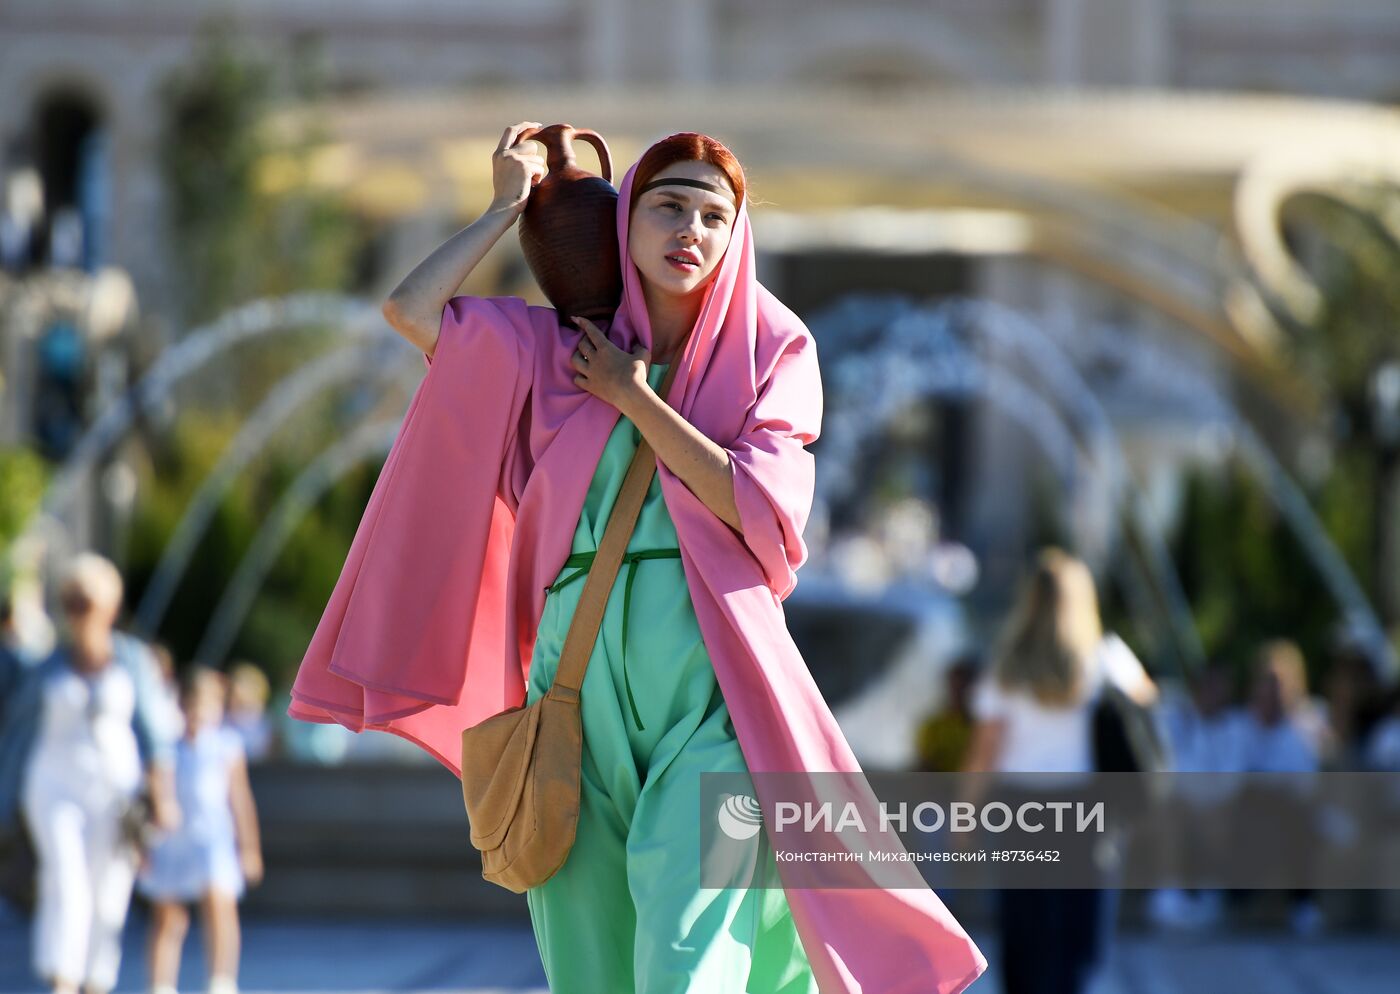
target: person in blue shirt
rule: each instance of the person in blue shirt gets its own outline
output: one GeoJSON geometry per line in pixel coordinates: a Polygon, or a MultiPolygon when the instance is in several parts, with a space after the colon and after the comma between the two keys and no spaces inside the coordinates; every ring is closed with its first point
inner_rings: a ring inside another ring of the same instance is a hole
{"type": "Polygon", "coordinates": [[[56,994],[104,994],[115,985],[120,959],[120,942],[139,856],[121,828],[124,816],[143,787],[150,796],[156,825],[174,827],[181,819],[173,788],[173,731],[162,715],[158,665],[143,642],[114,628],[124,592],[119,572],[110,561],[94,553],[82,553],[69,563],[60,585],[59,598],[66,631],[57,648],[38,665],[19,672],[0,718],[0,832],[15,832],[22,817],[37,858],[37,894],[33,939],[33,967],[56,994]]]}

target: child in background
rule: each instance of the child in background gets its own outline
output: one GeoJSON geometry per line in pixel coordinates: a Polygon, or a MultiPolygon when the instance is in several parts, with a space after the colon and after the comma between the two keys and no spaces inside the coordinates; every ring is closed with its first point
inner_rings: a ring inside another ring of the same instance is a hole
{"type": "Polygon", "coordinates": [[[175,994],[182,947],[189,923],[188,903],[200,903],[209,975],[208,994],[236,994],[240,939],[237,903],[246,885],[261,880],[262,865],[256,814],[242,741],[236,732],[222,725],[226,687],[225,678],[215,670],[198,665],[187,668],[180,681],[180,701],[186,728],[176,748],[175,781],[183,822],[154,846],[138,880],[138,888],[152,903],[152,930],[148,949],[152,994],[175,994]]]}
{"type": "Polygon", "coordinates": [[[247,760],[255,764],[269,757],[272,751],[272,726],[268,716],[269,682],[260,668],[250,662],[238,662],[229,669],[228,709],[224,720],[226,725],[236,731],[241,736],[247,760]]]}

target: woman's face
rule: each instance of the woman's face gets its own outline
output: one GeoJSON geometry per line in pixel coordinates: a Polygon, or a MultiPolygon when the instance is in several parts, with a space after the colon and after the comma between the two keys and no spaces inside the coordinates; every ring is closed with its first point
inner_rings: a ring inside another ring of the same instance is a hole
{"type": "Polygon", "coordinates": [[[653,288],[667,294],[684,297],[707,285],[716,273],[731,238],[732,228],[737,211],[727,174],[712,164],[699,161],[684,161],[671,164],[656,174],[652,181],[675,177],[701,180],[727,191],[724,195],[688,185],[656,185],[639,196],[629,222],[629,254],[644,280],[653,288]]]}

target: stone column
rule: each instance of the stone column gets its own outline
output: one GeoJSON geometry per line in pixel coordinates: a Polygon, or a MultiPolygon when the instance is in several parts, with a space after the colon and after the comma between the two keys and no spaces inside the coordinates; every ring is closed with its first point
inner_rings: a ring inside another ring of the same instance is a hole
{"type": "Polygon", "coordinates": [[[1043,46],[1046,81],[1057,87],[1108,86],[1160,87],[1169,83],[1172,54],[1171,19],[1168,0],[1051,0],[1046,10],[1043,46]]]}
{"type": "Polygon", "coordinates": [[[710,82],[714,77],[715,52],[712,27],[712,13],[709,0],[670,0],[672,15],[672,81],[684,84],[698,84],[710,82]]]}
{"type": "Polygon", "coordinates": [[[627,14],[628,0],[588,0],[586,5],[585,52],[582,62],[583,82],[587,85],[605,87],[618,85],[627,79],[627,14]]]}

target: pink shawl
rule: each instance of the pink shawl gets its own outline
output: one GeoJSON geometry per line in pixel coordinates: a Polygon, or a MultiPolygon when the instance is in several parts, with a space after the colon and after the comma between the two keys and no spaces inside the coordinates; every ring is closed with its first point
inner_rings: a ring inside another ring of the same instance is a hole
{"type": "MultiPolygon", "coordinates": [[[[586,490],[619,411],[575,385],[570,358],[581,333],[560,324],[556,312],[509,297],[455,297],[445,307],[440,338],[369,501],[337,583],[296,677],[289,712],[295,718],[391,732],[415,742],[459,776],[460,731],[493,714],[524,703],[529,662],[546,592],[567,557],[586,490]]],[[[658,459],[658,477],[676,529],[698,621],[751,772],[859,772],[860,768],[787,630],[782,605],[808,552],[801,537],[813,498],[814,458],[804,447],[820,433],[822,391],[814,339],[799,318],[757,282],[747,202],[740,204],[729,245],[682,356],[670,396],[682,415],[731,454],[742,537],[715,515],[658,459]]],[[[932,890],[911,870],[900,887],[805,887],[784,885],[800,936],[824,994],[957,994],[986,970],[986,959],[932,890]]],[[[635,164],[622,181],[616,219],[625,295],[605,334],[623,350],[652,340],[639,274],[628,255],[628,209],[635,164]]],[[[761,777],[754,777],[761,804],[771,813],[761,777]]]]}

